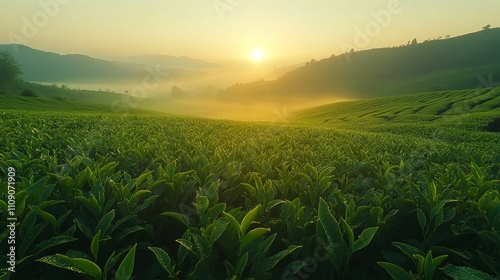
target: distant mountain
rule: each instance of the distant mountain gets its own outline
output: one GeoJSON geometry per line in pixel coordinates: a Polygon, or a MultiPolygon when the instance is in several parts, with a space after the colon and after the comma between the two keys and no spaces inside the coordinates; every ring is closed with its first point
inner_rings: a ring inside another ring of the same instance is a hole
{"type": "Polygon", "coordinates": [[[353,51],[345,55],[333,56],[317,61],[312,60],[302,67],[288,72],[278,79],[270,81],[261,81],[245,84],[237,84],[221,92],[221,98],[240,100],[253,100],[257,101],[265,99],[284,100],[291,98],[310,98],[327,96],[345,98],[363,98],[439,90],[466,89],[480,87],[500,86],[500,36],[500,28],[495,28],[444,40],[434,40],[402,47],[373,49],[364,51],[353,51]]]}
{"type": "Polygon", "coordinates": [[[135,56],[121,57],[116,57],[116,60],[154,66],[159,65],[166,68],[179,68],[183,69],[194,70],[210,68],[216,68],[221,66],[216,64],[192,58],[186,56],[178,57],[167,55],[139,55],[135,56]]]}
{"type": "MultiPolygon", "coordinates": [[[[102,60],[79,54],[60,55],[60,54],[33,49],[29,47],[21,45],[0,44],[0,51],[7,50],[11,52],[20,65],[23,73],[22,78],[27,81],[36,82],[103,82],[112,81],[141,80],[149,73],[143,64],[102,60]]],[[[202,74],[199,72],[194,72],[181,69],[172,69],[177,67],[170,67],[167,65],[161,65],[161,74],[167,79],[174,79],[193,76],[202,74]]]]}

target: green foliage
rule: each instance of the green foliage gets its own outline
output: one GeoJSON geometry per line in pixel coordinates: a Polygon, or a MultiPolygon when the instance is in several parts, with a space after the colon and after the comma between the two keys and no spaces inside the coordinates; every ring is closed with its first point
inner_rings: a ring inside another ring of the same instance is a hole
{"type": "MultiPolygon", "coordinates": [[[[277,279],[330,279],[434,279],[484,276],[499,277],[500,241],[500,139],[494,133],[446,128],[445,122],[416,124],[411,127],[370,123],[348,129],[342,126],[335,129],[302,124],[277,124],[245,123],[180,117],[92,114],[9,112],[0,112],[0,175],[4,179],[9,166],[16,168],[17,266],[16,278],[29,279],[79,278],[91,279],[134,278],[139,279],[277,279]],[[442,132],[437,139],[426,137],[442,127],[442,132]]],[[[0,185],[0,228],[5,229],[8,212],[6,181],[0,185]]],[[[0,249],[7,252],[7,231],[0,230],[0,249]]],[[[8,277],[5,270],[1,270],[0,277],[8,277]]],[[[0,257],[2,263],[6,262],[6,255],[0,257]]]]}
{"type": "Polygon", "coordinates": [[[34,97],[38,96],[33,90],[29,89],[26,89],[22,91],[21,94],[22,96],[29,97],[34,97]]]}
{"type": "Polygon", "coordinates": [[[84,274],[89,276],[93,279],[100,279],[102,274],[101,269],[94,263],[86,259],[80,258],[73,258],[63,255],[58,254],[51,256],[47,256],[40,259],[38,261],[46,263],[53,266],[65,269],[76,272],[80,274],[84,274]]]}
{"type": "MultiPolygon", "coordinates": [[[[266,100],[287,100],[291,98],[296,98],[300,100],[316,100],[324,97],[326,93],[337,98],[354,99],[364,99],[406,93],[417,93],[439,89],[443,90],[456,89],[473,89],[477,87],[488,87],[494,84],[480,75],[491,74],[498,79],[500,75],[500,55],[497,50],[500,43],[500,28],[495,28],[484,32],[477,32],[444,40],[436,40],[394,48],[379,48],[368,50],[353,51],[349,52],[352,48],[344,49],[344,54],[318,60],[312,60],[303,66],[288,72],[278,79],[267,81],[258,81],[242,84],[237,84],[224,90],[223,97],[234,100],[248,100],[250,95],[258,101],[266,100]],[[480,52],[477,45],[484,45],[480,52]],[[461,51],[456,53],[457,48],[461,51]]],[[[404,110],[404,106],[394,106],[393,110],[404,110]]],[[[365,107],[370,110],[385,106],[381,104],[374,107],[365,107]]]]}
{"type": "Polygon", "coordinates": [[[434,258],[433,258],[431,250],[425,256],[421,254],[413,254],[412,257],[416,260],[415,264],[417,268],[416,269],[416,273],[406,271],[398,265],[392,263],[384,262],[378,262],[378,264],[384,268],[391,276],[394,280],[405,279],[433,279],[435,273],[442,263],[448,256],[444,255],[434,258]]]}
{"type": "Polygon", "coordinates": [[[449,265],[442,269],[448,276],[455,280],[490,280],[499,279],[498,277],[494,277],[484,272],[471,268],[468,267],[458,266],[449,265]]]}
{"type": "Polygon", "coordinates": [[[319,221],[316,234],[322,240],[326,235],[325,249],[330,261],[336,269],[337,273],[344,272],[345,267],[349,262],[353,253],[360,250],[369,245],[378,229],[378,227],[365,228],[356,240],[352,229],[342,217],[340,224],[331,213],[327,204],[323,199],[320,199],[318,210],[319,221]]]}
{"type": "Polygon", "coordinates": [[[6,93],[11,90],[17,81],[18,77],[21,73],[21,69],[18,63],[10,52],[6,50],[0,52],[0,93],[6,93]]]}

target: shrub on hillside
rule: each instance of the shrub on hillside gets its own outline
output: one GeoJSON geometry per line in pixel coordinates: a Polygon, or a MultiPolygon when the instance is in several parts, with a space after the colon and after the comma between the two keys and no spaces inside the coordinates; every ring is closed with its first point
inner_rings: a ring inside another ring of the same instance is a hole
{"type": "Polygon", "coordinates": [[[38,96],[33,90],[29,89],[26,89],[22,91],[21,95],[27,97],[34,97],[38,96]]]}
{"type": "Polygon", "coordinates": [[[62,96],[54,96],[53,99],[58,101],[65,102],[67,101],[67,98],[62,96]]]}

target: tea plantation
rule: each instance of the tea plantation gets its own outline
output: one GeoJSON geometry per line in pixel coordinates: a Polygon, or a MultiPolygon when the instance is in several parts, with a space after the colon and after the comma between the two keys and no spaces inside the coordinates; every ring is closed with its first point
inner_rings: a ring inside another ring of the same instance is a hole
{"type": "Polygon", "coordinates": [[[0,111],[0,216],[1,279],[427,279],[498,279],[500,274],[500,134],[496,132],[500,113],[500,89],[484,89],[471,91],[437,92],[334,104],[298,112],[285,123],[252,123],[187,117],[8,110],[0,111]],[[15,222],[15,273],[8,272],[11,247],[9,226],[13,218],[15,222]],[[15,211],[10,205],[8,177],[15,180],[15,211]]]}

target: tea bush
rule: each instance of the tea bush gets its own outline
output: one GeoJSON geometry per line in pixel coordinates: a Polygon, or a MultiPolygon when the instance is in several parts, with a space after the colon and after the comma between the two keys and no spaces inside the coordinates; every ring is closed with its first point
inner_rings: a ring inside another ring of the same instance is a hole
{"type": "Polygon", "coordinates": [[[84,279],[387,279],[470,279],[474,277],[500,277],[500,136],[486,132],[470,132],[471,141],[460,141],[467,138],[466,130],[445,128],[427,124],[407,126],[389,125],[357,130],[300,124],[249,123],[182,117],[6,111],[0,114],[0,173],[2,178],[0,197],[0,262],[7,262],[7,174],[9,166],[16,169],[16,273],[1,269],[0,279],[47,279],[77,277],[84,279]],[[425,137],[437,129],[441,131],[438,138],[425,137]]]}

